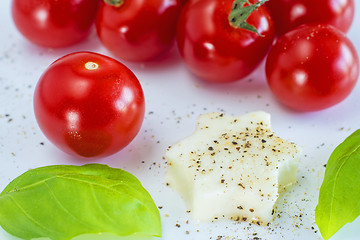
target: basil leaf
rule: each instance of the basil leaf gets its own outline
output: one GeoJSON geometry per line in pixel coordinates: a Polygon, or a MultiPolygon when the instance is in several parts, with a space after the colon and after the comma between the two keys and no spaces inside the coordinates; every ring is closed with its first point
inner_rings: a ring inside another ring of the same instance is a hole
{"type": "Polygon", "coordinates": [[[25,239],[47,237],[53,240],[68,240],[83,234],[111,233],[121,236],[126,236],[138,233],[151,236],[161,236],[161,226],[159,212],[149,193],[143,187],[137,178],[124,170],[112,168],[106,165],[96,164],[89,164],[82,166],[60,165],[43,167],[27,171],[9,184],[0,195],[0,224],[6,231],[15,236],[25,239]]]}
{"type": "Polygon", "coordinates": [[[315,220],[324,239],[328,239],[347,223],[351,222],[357,218],[360,214],[360,132],[360,128],[351,135],[333,151],[328,161],[323,182],[320,189],[318,205],[315,210],[315,220]]]}

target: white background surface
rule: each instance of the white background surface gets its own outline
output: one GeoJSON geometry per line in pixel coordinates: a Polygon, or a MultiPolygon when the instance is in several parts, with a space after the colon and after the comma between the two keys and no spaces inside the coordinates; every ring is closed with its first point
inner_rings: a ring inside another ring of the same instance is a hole
{"type": "MultiPolygon", "coordinates": [[[[346,100],[334,107],[323,111],[311,113],[300,113],[289,110],[277,102],[266,84],[263,64],[255,73],[243,80],[235,83],[221,85],[208,83],[198,79],[188,72],[175,47],[171,52],[157,61],[143,64],[123,62],[136,74],[142,84],[146,99],[146,115],[141,131],[132,143],[122,151],[108,158],[96,161],[115,167],[123,168],[138,177],[149,192],[158,206],[162,206],[161,212],[164,240],[247,239],[306,239],[322,239],[314,222],[314,210],[317,203],[318,192],[323,176],[325,163],[335,147],[360,126],[360,83],[346,100]],[[298,173],[299,183],[279,200],[279,211],[280,215],[270,227],[257,227],[247,223],[219,222],[208,224],[200,224],[192,220],[181,198],[171,189],[166,186],[164,176],[166,169],[165,151],[168,146],[191,134],[195,127],[196,119],[199,114],[214,111],[220,111],[233,115],[238,115],[255,110],[263,110],[271,113],[273,129],[280,137],[293,141],[303,148],[303,156],[298,173]]],[[[37,47],[26,41],[16,30],[10,17],[10,0],[1,0],[0,6],[0,192],[14,178],[31,168],[56,164],[84,164],[88,162],[70,157],[54,147],[43,135],[37,125],[33,114],[32,99],[34,88],[41,74],[51,62],[68,53],[83,50],[98,52],[111,56],[100,44],[94,31],[86,41],[73,47],[59,50],[55,50],[37,47]]],[[[359,239],[360,231],[360,219],[346,226],[334,236],[332,240],[359,239]]],[[[360,53],[360,5],[356,0],[356,17],[348,35],[360,53]]],[[[4,232],[0,227],[0,240],[12,240],[17,239],[4,232]]],[[[49,212],[50,222],[52,217],[49,212]]]]}

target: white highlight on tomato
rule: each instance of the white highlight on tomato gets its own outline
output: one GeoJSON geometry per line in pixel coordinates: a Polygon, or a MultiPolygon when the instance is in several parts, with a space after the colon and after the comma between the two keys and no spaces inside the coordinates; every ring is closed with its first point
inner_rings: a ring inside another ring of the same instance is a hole
{"type": "Polygon", "coordinates": [[[46,23],[49,16],[48,15],[48,11],[45,9],[43,8],[41,8],[37,10],[34,14],[35,14],[35,18],[37,21],[38,25],[42,27],[46,27],[46,23]]]}
{"type": "Polygon", "coordinates": [[[133,102],[135,97],[134,96],[133,92],[130,88],[126,87],[125,86],[122,90],[120,97],[116,102],[115,105],[116,109],[117,109],[121,111],[127,111],[127,108],[130,107],[131,103],[133,102]]]}
{"type": "Polygon", "coordinates": [[[334,69],[346,70],[348,75],[354,75],[353,71],[356,71],[356,64],[354,64],[353,56],[352,55],[351,50],[347,45],[343,44],[342,44],[340,48],[342,53],[343,58],[338,58],[336,62],[334,64],[334,69]]]}
{"type": "Polygon", "coordinates": [[[215,50],[215,48],[213,44],[209,42],[205,42],[203,45],[205,49],[206,47],[206,49],[211,51],[215,50]]]}
{"type": "Polygon", "coordinates": [[[69,130],[75,130],[79,128],[79,124],[80,118],[79,113],[75,111],[70,111],[66,112],[67,126],[69,130]]]}
{"type": "Polygon", "coordinates": [[[302,4],[296,4],[292,7],[291,12],[291,20],[293,21],[305,15],[306,13],[306,7],[302,4]]]}
{"type": "Polygon", "coordinates": [[[89,62],[91,61],[85,63],[85,68],[88,70],[95,70],[99,68],[99,65],[97,63],[93,62],[89,62]]]}
{"type": "Polygon", "coordinates": [[[121,26],[123,27],[119,28],[119,32],[123,34],[125,34],[129,31],[129,27],[127,26],[121,26]]]}
{"type": "Polygon", "coordinates": [[[314,54],[317,50],[314,49],[318,46],[316,46],[310,41],[309,41],[312,36],[311,37],[311,33],[306,39],[302,40],[298,40],[297,45],[299,46],[294,50],[297,57],[298,55],[301,60],[301,65],[303,64],[310,59],[311,59],[314,54]]]}
{"type": "Polygon", "coordinates": [[[308,74],[304,71],[299,69],[295,71],[294,72],[294,79],[297,85],[301,86],[305,85],[308,79],[308,74]]]}
{"type": "Polygon", "coordinates": [[[342,10],[343,12],[344,8],[344,7],[348,5],[348,1],[350,0],[341,0],[337,1],[330,1],[330,3],[332,7],[332,9],[334,9],[338,15],[339,14],[340,14],[342,10]]]}

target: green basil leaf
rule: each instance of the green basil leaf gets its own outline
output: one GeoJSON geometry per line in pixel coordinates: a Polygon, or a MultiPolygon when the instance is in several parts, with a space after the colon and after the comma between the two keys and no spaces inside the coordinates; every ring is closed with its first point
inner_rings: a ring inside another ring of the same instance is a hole
{"type": "Polygon", "coordinates": [[[6,231],[15,236],[25,239],[47,237],[53,240],[68,240],[80,235],[86,234],[111,233],[120,236],[126,236],[138,233],[151,236],[161,236],[161,227],[159,211],[150,195],[142,186],[137,178],[124,170],[112,168],[106,165],[98,164],[90,164],[82,166],[60,165],[43,167],[27,171],[9,184],[0,195],[0,224],[6,231]]]}
{"type": "Polygon", "coordinates": [[[328,239],[347,223],[351,222],[357,218],[360,214],[360,132],[360,128],[351,135],[333,151],[328,161],[323,182],[320,189],[318,205],[315,210],[315,220],[324,239],[328,239]]]}

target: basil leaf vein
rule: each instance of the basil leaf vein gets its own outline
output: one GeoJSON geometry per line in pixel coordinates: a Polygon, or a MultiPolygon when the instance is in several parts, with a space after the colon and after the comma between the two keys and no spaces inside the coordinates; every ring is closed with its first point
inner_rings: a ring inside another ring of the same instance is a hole
{"type": "Polygon", "coordinates": [[[360,129],[352,134],[336,147],[329,159],[326,168],[323,182],[320,189],[318,206],[316,206],[315,213],[315,220],[324,239],[328,239],[336,233],[341,228],[346,224],[355,220],[360,214],[360,139],[360,129]]]}

